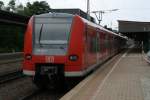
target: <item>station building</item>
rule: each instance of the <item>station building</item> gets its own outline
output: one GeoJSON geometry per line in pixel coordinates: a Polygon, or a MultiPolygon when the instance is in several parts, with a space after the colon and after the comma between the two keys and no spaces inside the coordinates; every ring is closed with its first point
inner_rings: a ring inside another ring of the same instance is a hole
{"type": "Polygon", "coordinates": [[[144,22],[132,21],[118,20],[119,32],[129,37],[130,38],[135,39],[133,40],[141,42],[143,41],[144,45],[144,50],[146,51],[150,50],[150,22],[144,22]]]}

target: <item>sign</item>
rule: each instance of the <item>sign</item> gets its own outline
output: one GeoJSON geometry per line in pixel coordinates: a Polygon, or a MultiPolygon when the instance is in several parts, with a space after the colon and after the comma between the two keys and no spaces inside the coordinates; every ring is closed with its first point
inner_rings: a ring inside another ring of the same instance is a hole
{"type": "Polygon", "coordinates": [[[49,63],[54,63],[54,56],[46,56],[45,59],[46,62],[49,63]]]}

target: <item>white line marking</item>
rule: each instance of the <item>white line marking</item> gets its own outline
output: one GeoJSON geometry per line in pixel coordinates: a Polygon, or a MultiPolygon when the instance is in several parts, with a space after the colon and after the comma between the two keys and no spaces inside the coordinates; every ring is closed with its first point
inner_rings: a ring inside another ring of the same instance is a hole
{"type": "Polygon", "coordinates": [[[149,58],[145,53],[143,49],[142,52],[142,56],[145,61],[150,64],[150,60],[147,59],[149,58]]]}
{"type": "Polygon", "coordinates": [[[23,70],[23,74],[31,76],[35,75],[35,71],[25,70],[23,70]]]}
{"type": "Polygon", "coordinates": [[[129,49],[125,52],[122,57],[126,57],[127,53],[132,50],[131,49],[132,48],[135,46],[131,46],[128,48],[130,48],[130,49],[129,49]]]}
{"type": "Polygon", "coordinates": [[[71,100],[71,98],[79,92],[85,85],[93,79],[94,76],[95,78],[95,73],[100,72],[98,71],[102,69],[115,59],[117,56],[116,56],[114,57],[104,64],[103,67],[102,67],[94,72],[94,73],[89,76],[81,82],[76,86],[68,93],[61,98],[60,100],[71,100]]]}
{"type": "Polygon", "coordinates": [[[85,85],[86,84],[90,81],[92,81],[90,80],[94,77],[92,76],[93,75],[89,76],[90,77],[84,80],[82,80],[84,81],[80,83],[80,85],[75,86],[72,90],[60,99],[61,100],[71,100],[71,98],[75,95],[73,94],[77,94],[85,85]],[[66,97],[67,97],[67,98],[66,99],[66,97]]]}
{"type": "Polygon", "coordinates": [[[126,57],[126,56],[128,52],[129,51],[125,52],[122,56],[122,57],[126,57]]]}
{"type": "Polygon", "coordinates": [[[130,58],[135,58],[140,57],[142,56],[124,56],[130,58]]]}
{"type": "Polygon", "coordinates": [[[99,93],[104,85],[106,81],[111,74],[117,66],[123,57],[127,56],[125,55],[130,51],[128,50],[129,51],[125,52],[115,64],[110,71],[103,80],[101,84],[99,86],[97,90],[94,94],[90,100],[96,100],[96,98],[99,94],[99,93]]]}

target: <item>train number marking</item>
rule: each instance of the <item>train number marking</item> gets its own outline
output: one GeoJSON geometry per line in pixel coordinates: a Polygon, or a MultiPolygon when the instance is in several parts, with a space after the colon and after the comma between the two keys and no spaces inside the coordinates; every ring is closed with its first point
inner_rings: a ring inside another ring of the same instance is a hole
{"type": "Polygon", "coordinates": [[[54,63],[54,56],[46,56],[45,59],[46,62],[49,63],[54,63]]]}

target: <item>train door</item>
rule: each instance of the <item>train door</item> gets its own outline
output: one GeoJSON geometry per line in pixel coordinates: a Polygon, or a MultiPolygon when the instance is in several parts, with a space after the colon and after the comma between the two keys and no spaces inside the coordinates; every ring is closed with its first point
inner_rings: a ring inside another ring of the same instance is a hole
{"type": "Polygon", "coordinates": [[[100,37],[100,60],[103,61],[103,57],[104,47],[104,39],[105,35],[101,30],[100,37]]]}
{"type": "Polygon", "coordinates": [[[102,56],[103,60],[105,60],[105,56],[106,48],[106,33],[103,32],[103,34],[102,45],[103,47],[102,52],[102,56]]]}
{"type": "Polygon", "coordinates": [[[97,28],[96,37],[96,56],[97,62],[99,62],[99,58],[101,57],[99,57],[100,51],[100,35],[98,30],[97,28]]]}
{"type": "Polygon", "coordinates": [[[109,55],[112,56],[113,50],[112,45],[113,43],[112,38],[112,34],[110,34],[109,37],[109,42],[110,40],[109,45],[110,43],[109,48],[109,55]]]}
{"type": "Polygon", "coordinates": [[[108,48],[107,49],[108,45],[108,35],[105,31],[104,40],[104,49],[103,56],[106,61],[107,56],[108,48]]]}
{"type": "Polygon", "coordinates": [[[112,35],[110,33],[108,36],[108,45],[107,43],[108,47],[107,45],[108,53],[109,54],[107,54],[109,58],[112,54],[112,35]]]}
{"type": "Polygon", "coordinates": [[[106,32],[105,39],[105,54],[104,52],[105,56],[105,60],[109,58],[110,54],[110,41],[111,43],[110,38],[110,34],[106,32]]]}
{"type": "Polygon", "coordinates": [[[88,66],[89,65],[88,58],[89,52],[88,54],[89,49],[88,36],[88,27],[86,23],[85,32],[85,54],[84,58],[85,62],[85,66],[88,66]]]}

